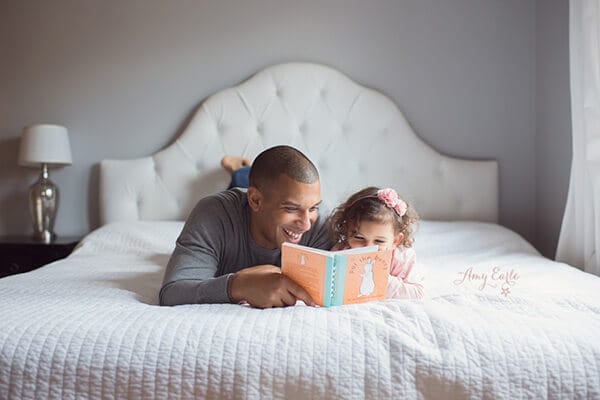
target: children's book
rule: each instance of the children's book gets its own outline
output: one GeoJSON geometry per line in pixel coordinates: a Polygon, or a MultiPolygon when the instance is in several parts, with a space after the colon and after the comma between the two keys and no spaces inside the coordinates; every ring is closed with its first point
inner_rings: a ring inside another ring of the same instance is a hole
{"type": "Polygon", "coordinates": [[[282,273],[304,288],[312,298],[316,304],[326,307],[345,304],[351,304],[384,299],[386,292],[392,255],[392,250],[379,251],[377,246],[364,247],[337,251],[327,251],[285,242],[282,247],[282,273]]]}

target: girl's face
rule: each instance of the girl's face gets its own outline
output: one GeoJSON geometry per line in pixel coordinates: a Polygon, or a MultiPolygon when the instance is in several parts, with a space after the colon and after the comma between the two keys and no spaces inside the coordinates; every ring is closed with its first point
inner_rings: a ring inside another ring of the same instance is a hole
{"type": "Polygon", "coordinates": [[[379,250],[386,250],[395,248],[401,243],[404,236],[402,233],[395,234],[392,223],[383,223],[371,221],[361,221],[359,225],[349,227],[348,236],[348,243],[351,249],[352,248],[371,246],[375,245],[379,247],[379,250]]]}

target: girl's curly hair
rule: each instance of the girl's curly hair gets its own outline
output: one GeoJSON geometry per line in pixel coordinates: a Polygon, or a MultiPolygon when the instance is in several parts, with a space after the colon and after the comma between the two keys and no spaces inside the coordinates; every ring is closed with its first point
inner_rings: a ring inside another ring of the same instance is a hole
{"type": "Polygon", "coordinates": [[[359,225],[361,221],[369,221],[381,223],[392,223],[395,234],[403,233],[404,237],[400,245],[406,247],[411,247],[414,241],[413,232],[413,225],[417,224],[419,220],[419,216],[413,206],[406,202],[407,207],[406,213],[401,217],[394,209],[390,208],[379,198],[377,194],[380,189],[376,187],[367,187],[355,193],[348,198],[346,202],[335,208],[328,219],[328,230],[337,244],[348,245],[348,230],[359,225]]]}

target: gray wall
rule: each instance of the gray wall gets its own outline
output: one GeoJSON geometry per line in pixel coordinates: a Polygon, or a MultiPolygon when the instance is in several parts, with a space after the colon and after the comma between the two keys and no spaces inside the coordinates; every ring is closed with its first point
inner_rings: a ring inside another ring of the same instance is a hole
{"type": "Polygon", "coordinates": [[[568,190],[572,147],[570,97],[569,66],[569,5],[567,0],[538,0],[536,11],[536,118],[536,231],[535,244],[542,253],[550,257],[554,258],[568,190]]]}
{"type": "MultiPolygon", "coordinates": [[[[397,0],[367,2],[359,0],[302,1],[273,1],[56,0],[51,2],[27,0],[3,0],[0,7],[0,233],[25,233],[30,231],[26,188],[36,179],[36,171],[15,166],[21,127],[36,122],[55,122],[69,127],[75,164],[51,172],[61,190],[62,198],[56,229],[59,234],[84,234],[98,225],[97,187],[98,161],[104,158],[130,158],[148,155],[170,143],[176,137],[197,105],[212,92],[239,82],[269,64],[296,60],[320,62],[337,68],[359,82],[387,93],[400,107],[417,132],[438,150],[456,156],[499,159],[501,179],[500,221],[540,247],[549,249],[555,231],[541,243],[536,240],[536,201],[545,202],[546,196],[536,196],[536,182],[545,182],[547,158],[536,158],[552,141],[543,139],[548,135],[568,135],[565,131],[536,129],[536,110],[546,116],[542,122],[554,126],[554,108],[568,106],[568,93],[562,93],[564,84],[546,86],[547,94],[535,89],[538,82],[555,73],[536,66],[536,54],[547,60],[560,60],[569,55],[566,49],[553,50],[552,40],[563,41],[565,0],[550,8],[532,0],[397,0]],[[546,39],[545,47],[536,53],[536,41],[545,33],[536,27],[536,14],[563,24],[552,30],[558,37],[546,39]],[[541,95],[561,98],[536,105],[541,95]]],[[[554,202],[538,213],[537,217],[551,220],[549,227],[556,231],[563,205],[554,202]]],[[[559,172],[569,171],[563,148],[556,149],[565,165],[552,166],[559,172]]],[[[557,70],[562,83],[569,71],[557,70]]]]}

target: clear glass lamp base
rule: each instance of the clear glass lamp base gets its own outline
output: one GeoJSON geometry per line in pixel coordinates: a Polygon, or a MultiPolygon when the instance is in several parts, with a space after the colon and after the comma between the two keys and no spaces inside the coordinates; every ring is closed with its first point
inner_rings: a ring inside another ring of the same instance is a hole
{"type": "Polygon", "coordinates": [[[30,204],[30,210],[33,221],[33,238],[41,242],[50,243],[55,239],[56,235],[53,230],[57,210],[59,201],[59,194],[58,189],[54,183],[48,178],[48,173],[47,164],[42,164],[42,170],[39,179],[30,188],[29,198],[30,204]]]}

